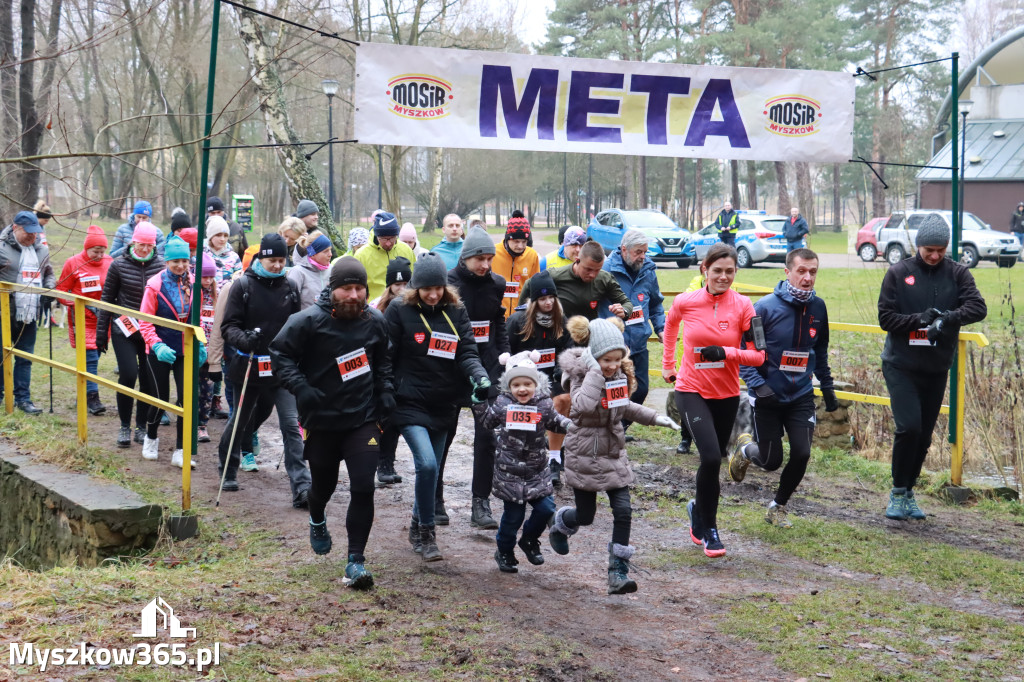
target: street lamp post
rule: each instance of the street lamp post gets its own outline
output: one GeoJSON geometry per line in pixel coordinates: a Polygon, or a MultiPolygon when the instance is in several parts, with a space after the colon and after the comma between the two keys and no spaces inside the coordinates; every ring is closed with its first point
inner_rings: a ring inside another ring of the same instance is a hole
{"type": "Polygon", "coordinates": [[[959,172],[960,177],[959,190],[958,223],[954,238],[954,257],[959,256],[959,243],[962,232],[964,208],[965,172],[967,163],[966,154],[966,120],[973,105],[973,101],[968,99],[961,99],[958,104],[958,110],[962,118],[961,151],[959,163],[960,167],[959,172]]]}
{"type": "Polygon", "coordinates": [[[331,79],[325,79],[321,81],[322,90],[328,99],[328,182],[328,201],[332,225],[336,218],[335,203],[334,174],[333,153],[333,144],[329,141],[333,139],[333,109],[332,105],[333,99],[339,88],[339,82],[331,79]]]}

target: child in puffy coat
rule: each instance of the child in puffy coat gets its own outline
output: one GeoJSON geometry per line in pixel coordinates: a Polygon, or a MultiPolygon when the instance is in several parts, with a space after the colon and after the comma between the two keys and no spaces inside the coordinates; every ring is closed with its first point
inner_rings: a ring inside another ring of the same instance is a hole
{"type": "Polygon", "coordinates": [[[544,564],[539,538],[555,511],[551,474],[548,464],[547,430],[562,433],[571,425],[567,418],[557,413],[549,394],[548,378],[538,370],[536,364],[540,359],[540,353],[534,350],[522,352],[510,357],[508,353],[501,354],[498,361],[506,367],[500,382],[501,392],[492,404],[484,403],[472,407],[484,428],[497,430],[493,485],[494,495],[504,501],[504,509],[496,536],[497,549],[494,556],[500,571],[516,574],[518,562],[513,552],[520,526],[523,532],[518,545],[532,565],[544,564]],[[534,508],[524,525],[527,502],[534,508]]]}
{"type": "Polygon", "coordinates": [[[570,319],[567,325],[574,341],[582,347],[568,349],[560,357],[563,385],[568,385],[571,398],[570,418],[572,422],[565,441],[565,484],[573,488],[576,506],[559,508],[552,522],[548,540],[556,553],[564,555],[569,552],[568,539],[582,526],[591,524],[595,517],[597,492],[607,492],[613,515],[612,540],[609,544],[608,594],[635,593],[638,584],[628,577],[629,560],[636,549],[629,544],[631,525],[631,504],[629,490],[634,478],[626,452],[623,420],[678,429],[678,425],[667,417],[658,415],[655,410],[629,401],[636,385],[633,364],[623,338],[621,321],[616,318],[587,320],[578,316],[570,319]]]}

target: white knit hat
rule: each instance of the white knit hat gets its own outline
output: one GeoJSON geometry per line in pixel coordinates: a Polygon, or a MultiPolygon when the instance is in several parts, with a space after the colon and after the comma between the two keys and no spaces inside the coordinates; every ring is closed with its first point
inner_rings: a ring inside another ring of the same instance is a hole
{"type": "Polygon", "coordinates": [[[501,388],[507,391],[512,380],[521,377],[529,378],[539,387],[541,383],[541,376],[535,364],[540,361],[541,355],[537,350],[523,351],[511,356],[507,353],[503,353],[498,357],[499,363],[505,366],[505,371],[501,379],[501,388]]]}
{"type": "Polygon", "coordinates": [[[218,215],[216,216],[210,216],[206,221],[206,237],[207,241],[214,236],[218,234],[230,234],[230,230],[228,224],[224,218],[218,215]]]}

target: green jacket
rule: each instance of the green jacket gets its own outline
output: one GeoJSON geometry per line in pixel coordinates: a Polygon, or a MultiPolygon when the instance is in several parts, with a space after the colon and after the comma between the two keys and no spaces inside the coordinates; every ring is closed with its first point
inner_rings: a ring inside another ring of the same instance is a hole
{"type": "Polygon", "coordinates": [[[354,257],[362,263],[366,269],[368,280],[368,300],[373,300],[382,295],[386,287],[386,272],[389,262],[398,257],[403,257],[409,260],[412,268],[415,263],[415,256],[411,248],[403,242],[397,240],[394,247],[389,251],[385,251],[379,245],[374,237],[371,242],[360,248],[354,257]]]}
{"type": "MultiPolygon", "coordinates": [[[[621,289],[615,278],[610,272],[602,270],[592,282],[586,283],[573,273],[573,264],[548,270],[557,288],[559,300],[566,318],[579,314],[591,321],[599,316],[599,307],[617,303],[622,305],[627,315],[632,312],[633,305],[621,289]]],[[[532,278],[522,288],[519,304],[527,303],[530,297],[532,278]]]]}

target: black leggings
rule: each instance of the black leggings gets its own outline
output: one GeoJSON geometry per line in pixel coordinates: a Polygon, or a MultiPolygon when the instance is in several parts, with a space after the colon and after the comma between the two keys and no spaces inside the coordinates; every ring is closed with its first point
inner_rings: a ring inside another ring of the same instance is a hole
{"type": "MultiPolygon", "coordinates": [[[[184,360],[180,353],[173,363],[169,364],[158,360],[154,357],[150,363],[156,384],[156,397],[169,403],[170,387],[170,378],[173,373],[177,395],[176,406],[182,406],[183,384],[183,370],[184,360]]],[[[152,408],[153,417],[147,425],[147,434],[150,439],[156,439],[158,435],[158,428],[163,410],[152,408]]],[[[176,424],[176,449],[183,448],[183,421],[180,417],[175,420],[176,424]]]]}
{"type": "Polygon", "coordinates": [[[940,411],[948,377],[945,372],[931,373],[905,371],[883,361],[882,371],[890,395],[895,429],[892,456],[893,488],[913,488],[916,484],[932,441],[933,433],[940,411]]]}
{"type": "Polygon", "coordinates": [[[696,478],[696,507],[703,526],[707,528],[717,528],[717,511],[720,493],[720,469],[735,420],[739,403],[739,396],[722,399],[706,399],[695,393],[687,393],[676,391],[675,396],[677,407],[698,449],[700,460],[696,478]]]}
{"type": "MultiPolygon", "coordinates": [[[[116,325],[112,325],[111,340],[118,368],[119,384],[128,388],[135,388],[137,380],[142,393],[152,396],[157,396],[155,380],[150,368],[149,358],[141,333],[137,332],[127,339],[116,325]]],[[[133,407],[135,402],[133,398],[119,392],[116,396],[116,403],[121,426],[126,428],[130,427],[133,407]]],[[[137,428],[146,429],[152,412],[156,413],[155,421],[159,421],[159,411],[147,404],[139,402],[135,423],[137,428]]]]}
{"type": "Polygon", "coordinates": [[[779,486],[774,500],[777,505],[785,505],[802,480],[809,461],[815,424],[815,407],[813,393],[809,393],[793,401],[768,408],[754,408],[754,437],[757,447],[749,447],[746,451],[753,464],[767,471],[775,471],[781,466],[783,459],[783,447],[782,443],[783,429],[788,435],[790,450],[789,460],[781,474],[779,486]]]}
{"type": "Polygon", "coordinates": [[[325,507],[336,489],[341,461],[345,462],[350,482],[350,500],[346,516],[346,527],[348,538],[348,554],[362,559],[374,519],[374,475],[377,469],[380,431],[372,421],[362,426],[348,431],[307,431],[304,447],[304,457],[308,462],[312,481],[308,497],[310,518],[315,524],[325,521],[325,507]]]}
{"type": "MultiPolygon", "coordinates": [[[[606,491],[609,499],[613,517],[613,523],[612,542],[624,546],[629,545],[631,528],[631,503],[629,489],[625,487],[606,491]]],[[[567,510],[564,514],[563,521],[569,528],[576,528],[593,524],[596,513],[597,492],[574,489],[576,508],[567,510]]]]}

